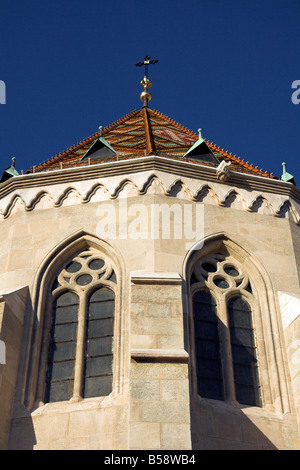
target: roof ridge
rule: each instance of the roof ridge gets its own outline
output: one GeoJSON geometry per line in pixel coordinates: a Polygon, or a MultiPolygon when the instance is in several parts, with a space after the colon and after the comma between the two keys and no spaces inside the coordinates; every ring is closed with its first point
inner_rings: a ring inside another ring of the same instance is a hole
{"type": "MultiPolygon", "coordinates": [[[[102,131],[102,136],[112,133],[112,137],[114,134],[114,130],[117,129],[129,120],[134,117],[142,118],[145,132],[145,143],[148,153],[156,153],[155,144],[151,133],[152,127],[163,128],[169,124],[188,136],[192,137],[196,142],[199,137],[199,135],[169,117],[156,109],[153,110],[148,108],[146,114],[144,108],[138,110],[135,109],[107,126],[102,131]]],[[[79,151],[92,144],[100,135],[100,130],[71,146],[40,164],[27,171],[31,172],[36,170],[41,171],[46,168],[52,169],[65,161],[71,162],[75,162],[82,152],[79,151]]],[[[220,160],[230,161],[242,171],[249,172],[258,176],[262,176],[270,178],[275,178],[272,172],[265,171],[237,156],[204,138],[204,141],[220,160]]],[[[130,148],[132,155],[141,149],[130,148]]]]}
{"type": "Polygon", "coordinates": [[[103,129],[103,133],[113,130],[116,126],[121,124],[129,118],[130,118],[142,111],[143,110],[136,110],[136,109],[132,111],[124,116],[103,129]]]}
{"type": "Polygon", "coordinates": [[[257,175],[262,176],[273,178],[273,173],[271,172],[266,171],[262,169],[258,169],[258,166],[253,167],[253,164],[249,164],[249,161],[245,162],[245,160],[240,158],[228,151],[223,149],[207,139],[204,139],[208,146],[214,151],[220,152],[222,155],[222,157],[227,158],[232,161],[239,164],[247,169],[257,173],[257,175]]]}
{"type": "MultiPolygon", "coordinates": [[[[258,169],[258,166],[254,167],[253,164],[249,164],[249,162],[246,162],[242,159],[231,153],[212,143],[210,143],[208,139],[203,139],[208,145],[213,147],[213,149],[223,154],[224,158],[228,157],[227,158],[245,167],[245,168],[254,172],[261,176],[273,177],[273,173],[271,173],[262,169],[258,169]]],[[[156,115],[163,118],[173,125],[179,129],[183,130],[192,136],[198,137],[198,134],[197,134],[173,120],[159,111],[154,109],[155,110],[150,110],[156,115]]]]}

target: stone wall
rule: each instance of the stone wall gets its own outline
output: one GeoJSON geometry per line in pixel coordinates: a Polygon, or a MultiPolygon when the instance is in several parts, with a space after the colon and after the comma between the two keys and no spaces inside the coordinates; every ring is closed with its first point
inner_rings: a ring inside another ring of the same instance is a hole
{"type": "Polygon", "coordinates": [[[28,288],[23,288],[0,297],[0,340],[4,342],[5,346],[5,364],[0,364],[0,450],[5,450],[8,446],[10,427],[10,422],[12,414],[19,362],[20,358],[21,342],[23,334],[24,317],[27,302],[28,288]]]}
{"type": "Polygon", "coordinates": [[[145,274],[144,280],[135,278],[131,287],[131,357],[130,380],[130,442],[130,449],[191,449],[188,366],[188,356],[184,348],[183,320],[181,294],[181,282],[175,277],[171,279],[151,277],[151,274],[145,274]]]}
{"type": "MultiPolygon", "coordinates": [[[[153,204],[176,204],[183,209],[187,202],[192,208],[200,204],[204,210],[203,238],[218,234],[225,234],[248,253],[262,266],[269,279],[268,294],[273,300],[274,320],[277,330],[265,336],[270,348],[279,343],[280,362],[271,365],[279,370],[279,381],[283,396],[277,395],[271,407],[259,409],[243,408],[223,403],[215,403],[195,397],[191,390],[191,364],[185,338],[184,306],[182,290],[186,274],[183,267],[189,251],[186,238],[171,240],[160,237],[153,239],[145,226],[140,229],[140,237],[108,238],[104,241],[119,254],[125,269],[122,282],[127,288],[122,290],[122,335],[128,336],[122,347],[124,366],[120,375],[123,386],[117,394],[96,400],[84,400],[78,403],[48,404],[27,409],[22,401],[25,389],[33,372],[27,369],[26,360],[22,361],[18,377],[18,393],[14,406],[10,448],[59,449],[67,448],[104,449],[129,449],[250,448],[299,448],[296,409],[299,414],[299,395],[298,378],[288,346],[300,338],[300,333],[294,326],[284,332],[282,322],[278,291],[299,297],[299,281],[294,246],[295,234],[291,235],[291,226],[294,222],[262,212],[243,209],[234,196],[228,203],[228,207],[213,203],[214,197],[210,194],[200,202],[193,201],[182,184],[165,195],[149,183],[148,190],[138,191],[130,186],[116,192],[110,202],[116,209],[117,220],[120,220],[119,194],[131,204],[143,204],[147,209],[153,204]]],[[[28,285],[34,314],[34,293],[37,273],[53,249],[79,232],[91,234],[96,237],[99,220],[99,206],[109,199],[104,190],[97,200],[91,193],[88,200],[82,203],[74,192],[65,192],[60,188],[64,196],[57,205],[42,205],[44,195],[26,210],[15,201],[7,217],[0,222],[3,243],[0,255],[0,279],[3,295],[28,285]]],[[[21,322],[17,330],[16,356],[27,358],[31,353],[27,340],[20,346],[21,322]]],[[[10,410],[9,404],[1,406],[7,417],[1,436],[8,435],[10,410]]],[[[33,318],[28,313],[23,330],[32,334],[33,318]]],[[[176,180],[176,175],[167,174],[169,182],[176,180]]],[[[13,392],[14,377],[11,381],[10,397],[13,392]]],[[[227,194],[230,188],[225,185],[222,192],[227,194]]],[[[128,221],[135,221],[133,211],[128,221]]],[[[293,224],[293,232],[300,228],[293,224]]],[[[55,194],[55,183],[50,190],[55,194]]],[[[5,448],[6,436],[1,445],[5,448]]],[[[245,198],[248,190],[244,188],[245,198]]],[[[2,374],[2,386],[5,382],[2,374]]]]}
{"type": "Polygon", "coordinates": [[[128,449],[128,407],[122,398],[113,398],[109,397],[101,400],[86,400],[81,403],[73,404],[52,404],[41,407],[30,414],[19,416],[13,420],[12,425],[9,449],[14,450],[83,450],[128,449]]]}

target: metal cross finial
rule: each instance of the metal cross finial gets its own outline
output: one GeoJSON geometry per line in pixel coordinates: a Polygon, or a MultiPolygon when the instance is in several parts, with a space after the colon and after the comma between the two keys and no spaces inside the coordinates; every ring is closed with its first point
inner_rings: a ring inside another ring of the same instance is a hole
{"type": "Polygon", "coordinates": [[[145,77],[148,78],[148,68],[149,64],[155,64],[159,61],[157,60],[150,60],[150,58],[149,56],[145,56],[144,58],[144,62],[140,62],[136,63],[136,66],[145,66],[145,77]]]}

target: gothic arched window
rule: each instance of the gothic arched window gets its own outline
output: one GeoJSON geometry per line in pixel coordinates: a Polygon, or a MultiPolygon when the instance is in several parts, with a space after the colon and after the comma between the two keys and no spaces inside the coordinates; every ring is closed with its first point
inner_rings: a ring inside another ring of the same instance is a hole
{"type": "Polygon", "coordinates": [[[76,255],[61,267],[56,273],[48,301],[51,305],[47,328],[48,334],[48,340],[43,347],[46,349],[44,370],[46,370],[46,378],[44,390],[44,402],[54,402],[104,396],[108,395],[112,392],[113,380],[113,351],[116,275],[109,259],[92,250],[87,250],[76,255]]]}
{"type": "Polygon", "coordinates": [[[255,303],[249,278],[240,263],[229,257],[227,252],[222,250],[218,253],[206,255],[195,263],[190,279],[190,286],[192,299],[194,340],[194,354],[197,379],[197,390],[200,397],[231,401],[237,401],[242,405],[261,406],[261,400],[255,334],[253,326],[252,311],[251,305],[255,303]]]}

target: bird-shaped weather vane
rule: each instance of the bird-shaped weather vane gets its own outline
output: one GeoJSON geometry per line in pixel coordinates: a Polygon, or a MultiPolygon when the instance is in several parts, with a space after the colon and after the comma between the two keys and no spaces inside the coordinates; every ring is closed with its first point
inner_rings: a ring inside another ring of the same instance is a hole
{"type": "Polygon", "coordinates": [[[150,92],[148,90],[152,85],[148,77],[148,66],[151,64],[155,64],[159,61],[154,59],[150,60],[150,56],[145,56],[143,62],[140,62],[136,63],[136,66],[145,66],[145,74],[143,79],[141,83],[144,89],[144,91],[140,94],[140,98],[143,103],[144,103],[143,107],[148,107],[148,102],[151,100],[152,96],[150,92]]]}

